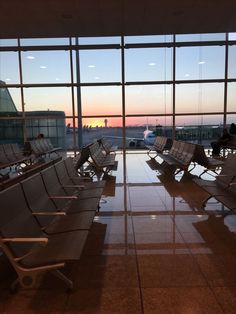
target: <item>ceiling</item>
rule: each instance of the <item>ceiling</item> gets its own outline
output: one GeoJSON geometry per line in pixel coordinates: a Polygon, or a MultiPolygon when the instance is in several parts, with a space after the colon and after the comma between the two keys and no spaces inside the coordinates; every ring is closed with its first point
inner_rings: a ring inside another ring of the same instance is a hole
{"type": "Polygon", "coordinates": [[[131,35],[142,35],[192,33],[231,32],[236,32],[236,0],[120,0],[4,0],[0,1],[0,38],[6,38],[27,37],[31,38],[38,37],[96,36],[131,35]]]}

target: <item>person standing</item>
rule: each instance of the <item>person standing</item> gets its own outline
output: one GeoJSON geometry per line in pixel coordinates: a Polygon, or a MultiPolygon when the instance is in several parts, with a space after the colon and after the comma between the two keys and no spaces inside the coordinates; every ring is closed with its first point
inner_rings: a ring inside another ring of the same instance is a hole
{"type": "Polygon", "coordinates": [[[228,143],[231,138],[231,136],[228,131],[227,128],[225,128],[223,129],[223,133],[222,135],[217,141],[211,142],[212,150],[212,155],[219,156],[220,152],[222,146],[224,146],[228,143]]]}

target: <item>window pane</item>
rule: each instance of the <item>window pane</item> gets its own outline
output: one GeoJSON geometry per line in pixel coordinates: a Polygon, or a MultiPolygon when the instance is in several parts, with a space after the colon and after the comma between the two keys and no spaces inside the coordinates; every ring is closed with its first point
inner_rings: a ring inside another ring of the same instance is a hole
{"type": "Polygon", "coordinates": [[[151,117],[145,116],[147,117],[126,117],[126,148],[135,148],[137,149],[145,147],[146,143],[148,145],[153,144],[156,136],[165,136],[171,139],[172,135],[172,117],[161,117],[159,116],[151,117]],[[152,132],[146,132],[147,130],[152,132]]]}
{"type": "Polygon", "coordinates": [[[19,74],[18,54],[19,53],[13,52],[0,52],[0,79],[5,82],[9,84],[15,84],[20,83],[19,74]]]}
{"type": "Polygon", "coordinates": [[[96,118],[83,118],[82,122],[83,124],[83,144],[85,145],[93,142],[98,139],[102,137],[107,137],[107,139],[111,141],[114,145],[117,145],[120,149],[122,146],[122,119],[120,118],[114,118],[108,117],[102,118],[98,118],[94,117],[96,118]]]}
{"type": "Polygon", "coordinates": [[[228,77],[231,78],[236,78],[236,47],[235,45],[233,46],[229,46],[229,50],[228,67],[228,77]]]}
{"type": "Polygon", "coordinates": [[[122,100],[121,87],[113,86],[115,87],[109,86],[104,87],[81,87],[82,109],[82,115],[114,115],[122,113],[122,100]]]}
{"type": "Polygon", "coordinates": [[[81,50],[80,53],[80,62],[81,78],[81,82],[90,82],[94,83],[107,82],[121,82],[121,59],[120,50],[81,50]]]}
{"type": "Polygon", "coordinates": [[[207,84],[200,84],[176,84],[176,113],[192,113],[213,112],[223,112],[224,104],[224,83],[215,83],[207,84]]]}
{"type": "Polygon", "coordinates": [[[235,32],[233,33],[229,33],[229,40],[236,40],[236,33],[235,32]]]}
{"type": "Polygon", "coordinates": [[[8,46],[16,46],[18,45],[17,40],[18,39],[0,39],[0,45],[1,47],[8,46]]]}
{"type": "Polygon", "coordinates": [[[20,89],[12,88],[1,87],[2,85],[0,84],[0,112],[13,112],[22,111],[20,89]]]}
{"type": "Polygon", "coordinates": [[[24,83],[63,83],[70,82],[70,66],[69,51],[33,51],[31,52],[22,52],[22,61],[23,75],[24,83]]]}
{"type": "Polygon", "coordinates": [[[170,127],[172,127],[173,123],[172,122],[173,120],[171,116],[147,116],[143,117],[127,117],[126,120],[126,126],[127,128],[132,127],[137,127],[135,126],[142,127],[145,129],[148,127],[148,129],[154,130],[159,129],[157,130],[162,129],[162,130],[167,129],[170,127]]]}
{"type": "Polygon", "coordinates": [[[173,35],[154,35],[150,36],[146,35],[148,36],[125,36],[124,41],[125,39],[125,44],[140,43],[161,43],[172,42],[173,40],[173,35]]]}
{"type": "Polygon", "coordinates": [[[228,128],[230,128],[230,124],[232,123],[236,124],[236,114],[228,114],[227,117],[227,122],[226,122],[228,126],[228,128]]]}
{"type": "Polygon", "coordinates": [[[228,89],[227,106],[227,111],[232,112],[236,112],[236,82],[231,82],[233,83],[228,83],[228,89]]]}
{"type": "Polygon", "coordinates": [[[126,81],[160,81],[171,80],[172,76],[172,48],[146,48],[144,49],[127,49],[125,52],[125,75],[126,81]]]}
{"type": "Polygon", "coordinates": [[[22,120],[15,120],[7,118],[3,119],[0,119],[0,143],[18,143],[21,145],[23,145],[23,124],[22,120]]]}
{"type": "Polygon", "coordinates": [[[225,47],[214,46],[212,47],[185,47],[177,48],[176,53],[176,79],[179,80],[210,79],[223,79],[224,77],[225,47]]]}
{"type": "Polygon", "coordinates": [[[39,46],[48,45],[46,46],[55,45],[68,45],[69,43],[69,38],[25,38],[20,40],[20,44],[24,46],[39,46]]]}
{"type": "Polygon", "coordinates": [[[26,119],[26,127],[27,139],[29,140],[37,138],[38,134],[43,133],[45,138],[49,138],[54,146],[65,148],[65,117],[63,112],[31,112],[27,113],[27,117],[34,116],[34,118],[26,119]]]}
{"type": "Polygon", "coordinates": [[[139,85],[137,86],[126,86],[126,114],[157,114],[155,113],[163,114],[172,113],[172,85],[139,85]]]}
{"type": "Polygon", "coordinates": [[[63,111],[68,115],[72,115],[72,109],[71,90],[70,88],[62,87],[57,87],[49,88],[43,87],[45,88],[26,88],[24,89],[25,111],[36,111],[41,110],[52,111],[56,110],[63,111]]]}
{"type": "Polygon", "coordinates": [[[226,34],[224,33],[217,33],[213,34],[213,33],[211,34],[184,34],[176,35],[176,41],[178,42],[195,41],[216,41],[225,40],[226,38],[226,34]]]}
{"type": "Polygon", "coordinates": [[[219,115],[200,115],[182,116],[176,116],[176,126],[197,126],[202,125],[200,126],[209,125],[215,125],[213,126],[223,125],[223,115],[219,115]]]}
{"type": "MultiPolygon", "coordinates": [[[[79,44],[83,45],[104,44],[120,44],[121,40],[121,38],[117,36],[118,37],[80,37],[79,40],[79,44]]],[[[75,43],[75,38],[74,41],[75,43]]]]}
{"type": "Polygon", "coordinates": [[[188,141],[201,144],[207,147],[211,147],[210,146],[211,141],[217,139],[220,135],[222,131],[223,125],[223,115],[209,115],[203,116],[198,115],[194,116],[176,116],[176,138],[180,140],[188,141]]]}

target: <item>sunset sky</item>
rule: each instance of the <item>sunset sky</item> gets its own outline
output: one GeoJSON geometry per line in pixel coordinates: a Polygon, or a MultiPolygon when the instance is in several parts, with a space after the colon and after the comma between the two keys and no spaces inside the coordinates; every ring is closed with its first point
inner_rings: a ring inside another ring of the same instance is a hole
{"type": "MultiPolygon", "coordinates": [[[[176,49],[176,80],[224,79],[225,46],[210,46],[208,47],[182,47],[176,49]]],[[[144,48],[140,49],[125,49],[125,82],[154,81],[169,81],[173,79],[172,74],[172,48],[144,48]]],[[[71,83],[69,51],[28,51],[22,53],[23,83],[71,83]]],[[[195,83],[193,84],[176,84],[176,113],[195,113],[223,111],[224,93],[224,83],[207,83],[203,84],[195,83]]],[[[129,85],[125,87],[126,114],[172,114],[172,101],[173,95],[172,84],[164,84],[156,85],[129,85]]],[[[121,51],[117,49],[109,50],[80,50],[81,83],[121,82],[121,51]]],[[[82,115],[122,115],[122,93],[121,86],[90,86],[81,88],[82,110],[82,115]]],[[[40,110],[58,110],[65,111],[66,115],[72,115],[71,87],[36,87],[34,88],[24,88],[25,109],[29,111],[40,110]]],[[[0,52],[0,79],[9,84],[19,84],[18,52],[0,52]]],[[[172,36],[144,36],[142,37],[127,37],[127,43],[147,41],[151,42],[157,40],[167,42],[171,40],[172,36]]],[[[229,46],[229,78],[236,78],[236,46],[229,46]]],[[[236,83],[228,83],[228,111],[235,111],[236,95],[236,83]]],[[[17,87],[9,90],[17,107],[21,112],[21,102],[20,91],[17,87]]],[[[90,118],[84,120],[85,124],[104,125],[104,118],[90,118]]],[[[145,117],[140,118],[127,118],[127,124],[145,124],[145,117]]],[[[157,120],[161,124],[166,123],[169,118],[157,117],[149,117],[150,123],[156,124],[157,120]]],[[[55,42],[51,40],[42,40],[43,44],[63,44],[67,39],[55,39],[55,42]]],[[[101,39],[102,43],[120,43],[120,37],[101,39]]],[[[99,43],[99,39],[81,39],[80,44],[99,43]]],[[[109,118],[109,124],[114,126],[121,123],[121,118],[109,118]]],[[[184,120],[179,117],[180,124],[190,122],[199,118],[189,117],[184,120]]],[[[24,40],[21,44],[26,45],[33,44],[34,40],[24,40]]],[[[217,122],[214,117],[205,117],[210,122],[217,122]]],[[[179,35],[178,40],[187,40],[185,36],[191,35],[179,35]]],[[[192,35],[191,40],[199,40],[196,35],[192,35]]],[[[0,41],[1,45],[9,45],[9,43],[0,41]]],[[[223,34],[216,34],[216,39],[223,36],[223,34]]],[[[76,70],[74,63],[73,68],[75,74],[76,70]]],[[[233,40],[235,35],[231,34],[233,40]]]]}

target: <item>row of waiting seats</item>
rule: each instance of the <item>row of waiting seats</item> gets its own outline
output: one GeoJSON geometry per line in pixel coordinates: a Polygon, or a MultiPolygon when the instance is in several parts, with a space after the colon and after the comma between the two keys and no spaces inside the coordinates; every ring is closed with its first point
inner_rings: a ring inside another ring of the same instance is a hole
{"type": "MultiPolygon", "coordinates": [[[[59,155],[58,152],[62,149],[59,147],[54,148],[51,143],[49,139],[38,139],[26,143],[24,149],[21,149],[19,145],[16,143],[0,144],[0,180],[2,182],[7,180],[12,177],[10,176],[11,172],[18,173],[16,174],[21,174],[34,168],[41,166],[38,164],[42,163],[43,159],[38,157],[49,155],[56,152],[57,156],[53,159],[58,159],[59,155]]],[[[52,158],[49,159],[52,160],[52,158]]]]}
{"type": "MultiPolygon", "coordinates": [[[[77,158],[76,167],[79,170],[85,163],[89,164],[87,166],[87,171],[88,169],[90,175],[92,176],[99,173],[106,173],[106,174],[113,170],[117,170],[118,162],[115,160],[116,156],[115,152],[118,148],[112,145],[111,145],[109,149],[107,148],[106,151],[104,147],[101,143],[101,141],[97,141],[95,142],[87,145],[82,148],[77,158]]],[[[103,143],[106,143],[105,139],[103,139],[103,143]]]]}
{"type": "Polygon", "coordinates": [[[25,143],[25,152],[28,154],[33,154],[38,157],[47,155],[49,156],[54,153],[58,155],[59,151],[63,150],[62,149],[61,147],[54,147],[52,144],[50,139],[48,138],[40,138],[38,139],[32,140],[25,143]]]}
{"type": "Polygon", "coordinates": [[[162,146],[162,151],[160,150],[156,151],[156,156],[160,156],[168,167],[174,167],[174,169],[178,168],[185,171],[191,172],[193,168],[189,169],[190,164],[192,163],[194,168],[198,164],[205,168],[198,178],[193,178],[194,183],[195,183],[205,191],[208,195],[201,205],[204,207],[209,199],[213,197],[221,203],[231,210],[236,210],[236,154],[228,153],[226,160],[220,160],[209,157],[206,156],[204,148],[202,145],[195,144],[174,140],[169,152],[164,151],[163,139],[160,139],[162,146]],[[207,180],[201,179],[201,176],[209,170],[215,172],[215,180],[207,180]],[[221,169],[220,173],[216,172],[221,169]]]}
{"type": "Polygon", "coordinates": [[[202,204],[204,208],[208,200],[213,197],[219,202],[231,210],[236,210],[236,166],[235,168],[236,162],[236,154],[229,153],[223,165],[219,174],[215,178],[215,180],[204,180],[200,178],[195,178],[192,180],[208,194],[208,195],[202,204]]]}
{"type": "Polygon", "coordinates": [[[67,158],[44,170],[6,189],[0,193],[0,201],[1,205],[0,218],[0,246],[15,270],[18,276],[12,285],[13,290],[19,282],[22,287],[33,287],[39,275],[49,271],[63,280],[71,290],[73,287],[73,282],[66,277],[60,270],[65,267],[66,262],[73,260],[79,260],[95,215],[98,209],[104,185],[104,181],[93,182],[78,175],[75,170],[72,158],[67,158]]]}
{"type": "Polygon", "coordinates": [[[9,143],[7,144],[1,144],[0,147],[0,169],[10,168],[11,169],[14,165],[16,170],[21,167],[22,164],[26,165],[31,164],[33,156],[30,154],[27,156],[24,155],[23,151],[22,151],[17,143],[9,143]]]}
{"type": "Polygon", "coordinates": [[[166,137],[156,137],[155,146],[149,147],[148,154],[151,158],[155,158],[158,156],[161,157],[165,164],[173,168],[179,169],[179,171],[190,171],[190,172],[195,168],[196,164],[198,164],[205,168],[199,176],[200,178],[206,171],[211,171],[216,172],[224,163],[224,161],[210,157],[206,156],[206,154],[203,145],[196,144],[175,140],[174,140],[170,148],[166,137]],[[152,157],[151,152],[154,151],[156,156],[152,157]],[[189,170],[189,167],[192,162],[193,167],[189,170]],[[169,150],[166,150],[168,146],[169,150]]]}
{"type": "Polygon", "coordinates": [[[20,171],[16,172],[18,173],[13,175],[9,175],[9,173],[6,175],[2,175],[0,178],[1,179],[0,184],[0,191],[5,189],[29,177],[36,173],[41,171],[46,168],[54,164],[60,160],[62,159],[62,157],[58,157],[54,159],[53,159],[43,162],[34,163],[28,166],[22,167],[22,164],[20,171]]]}
{"type": "Polygon", "coordinates": [[[105,152],[107,156],[108,155],[111,153],[115,153],[117,151],[118,147],[117,145],[112,145],[114,144],[110,141],[104,138],[101,138],[97,140],[98,143],[105,152]]]}

